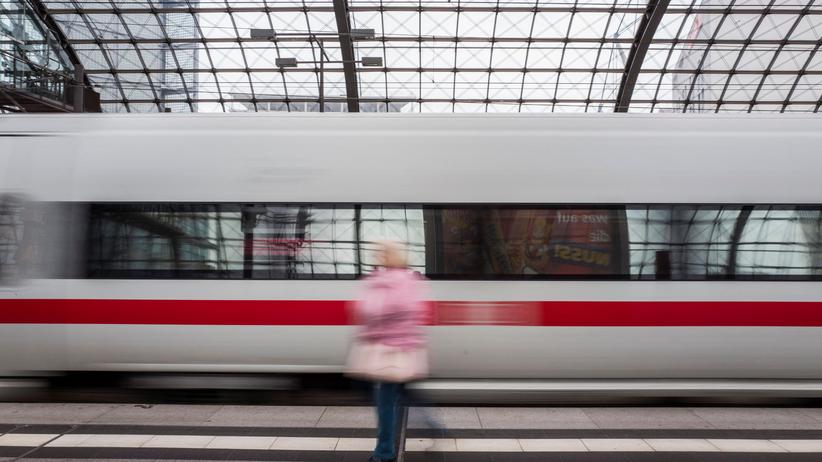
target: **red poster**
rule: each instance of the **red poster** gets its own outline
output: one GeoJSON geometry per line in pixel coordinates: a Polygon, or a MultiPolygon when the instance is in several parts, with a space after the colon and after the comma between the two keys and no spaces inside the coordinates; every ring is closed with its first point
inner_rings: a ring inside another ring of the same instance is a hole
{"type": "Polygon", "coordinates": [[[624,275],[625,254],[624,211],[606,209],[522,209],[478,210],[443,210],[444,274],[481,274],[522,275],[535,274],[556,275],[624,275]]]}

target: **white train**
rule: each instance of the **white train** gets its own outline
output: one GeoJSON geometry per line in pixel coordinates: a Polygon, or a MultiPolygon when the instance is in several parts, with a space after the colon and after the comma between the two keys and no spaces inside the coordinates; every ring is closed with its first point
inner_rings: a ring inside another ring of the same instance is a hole
{"type": "Polygon", "coordinates": [[[822,119],[815,117],[616,115],[597,116],[167,115],[14,116],[0,120],[0,371],[341,372],[350,330],[345,304],[355,296],[358,276],[371,269],[370,241],[390,237],[408,242],[414,267],[429,276],[438,310],[431,335],[434,376],[457,388],[476,378],[530,387],[719,389],[732,382],[769,390],[822,392],[822,119]]]}

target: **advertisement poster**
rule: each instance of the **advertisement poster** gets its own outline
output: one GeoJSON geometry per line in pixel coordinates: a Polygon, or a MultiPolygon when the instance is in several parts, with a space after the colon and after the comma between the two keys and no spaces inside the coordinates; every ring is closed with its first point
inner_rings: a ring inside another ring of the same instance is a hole
{"type": "Polygon", "coordinates": [[[437,209],[441,223],[439,236],[441,240],[438,270],[443,275],[539,275],[572,276],[602,275],[618,276],[627,273],[627,238],[625,229],[625,211],[616,209],[536,209],[504,208],[490,209],[437,209]]]}

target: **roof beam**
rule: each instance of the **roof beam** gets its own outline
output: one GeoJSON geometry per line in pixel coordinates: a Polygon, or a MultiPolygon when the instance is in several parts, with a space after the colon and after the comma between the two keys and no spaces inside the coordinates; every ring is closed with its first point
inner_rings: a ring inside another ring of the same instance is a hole
{"type": "Polygon", "coordinates": [[[343,65],[346,87],[348,112],[359,112],[359,100],[356,69],[352,36],[351,31],[347,0],[333,0],[334,9],[336,20],[343,65]]]}
{"type": "MultiPolygon", "coordinates": [[[[517,98],[493,98],[489,99],[481,98],[429,98],[423,99],[411,97],[382,98],[378,97],[362,97],[359,102],[374,104],[412,103],[469,104],[506,104],[516,108],[523,101],[517,98]]],[[[249,95],[244,97],[239,96],[221,100],[217,97],[191,99],[196,103],[218,103],[222,102],[261,103],[318,103],[318,97],[310,97],[266,95],[257,95],[255,99],[249,95]]],[[[601,104],[612,103],[613,99],[605,97],[592,99],[584,98],[533,98],[525,100],[525,104],[556,105],[566,105],[601,104]]],[[[682,104],[682,99],[646,99],[635,101],[644,104],[682,104]]],[[[792,101],[792,104],[807,106],[822,106],[822,99],[792,101]]],[[[132,104],[153,104],[155,99],[129,98],[128,102],[132,104]]],[[[348,100],[343,96],[338,97],[324,97],[325,101],[329,103],[344,103],[348,100]]],[[[730,100],[723,102],[732,105],[746,105],[750,103],[749,99],[742,100],[730,100]]],[[[103,99],[100,103],[125,103],[124,99],[103,99]]],[[[780,100],[763,101],[759,104],[774,105],[780,105],[784,101],[780,100]]],[[[170,100],[166,102],[177,102],[184,103],[186,100],[170,100]]]]}
{"type": "Polygon", "coordinates": [[[668,7],[670,0],[650,0],[640,23],[627,60],[617,96],[615,112],[628,112],[636,83],[639,74],[647,52],[659,25],[668,7]]]}
{"type": "MultiPolygon", "coordinates": [[[[421,37],[397,35],[395,36],[380,36],[374,39],[361,39],[371,43],[378,48],[382,42],[417,42],[474,44],[497,43],[540,43],[563,44],[567,42],[577,44],[634,44],[634,38],[576,38],[570,39],[558,36],[552,37],[486,37],[425,36],[421,37]]],[[[171,37],[167,40],[163,38],[140,38],[135,40],[140,44],[230,43],[258,43],[313,42],[317,36],[322,39],[326,37],[316,34],[296,34],[278,33],[275,38],[227,37],[171,37]]],[[[788,47],[801,46],[813,47],[818,43],[818,39],[713,39],[662,38],[655,40],[656,44],[674,45],[678,44],[731,46],[738,45],[762,46],[769,45],[777,46],[783,44],[788,47]]],[[[99,37],[100,38],[73,39],[69,42],[74,45],[119,44],[127,45],[134,42],[129,38],[121,38],[99,37]]],[[[13,43],[7,39],[0,39],[0,44],[13,43]]],[[[31,44],[46,43],[41,40],[27,42],[31,44]]],[[[336,33],[332,39],[337,40],[336,33]]]]}
{"type": "MultiPolygon", "coordinates": [[[[490,68],[484,67],[424,67],[363,67],[358,69],[358,73],[378,73],[393,72],[416,73],[442,73],[451,74],[455,72],[487,74],[490,68]]],[[[493,67],[491,72],[508,73],[524,73],[528,72],[541,73],[591,73],[591,68],[557,67],[493,67]]],[[[179,70],[185,74],[248,73],[247,69],[241,67],[225,68],[216,67],[212,68],[202,67],[198,68],[183,68],[179,70]]],[[[278,67],[255,67],[252,72],[267,73],[299,74],[319,72],[319,68],[313,67],[282,68],[278,67]]],[[[140,74],[178,74],[178,68],[135,68],[133,69],[117,69],[115,73],[119,75],[140,74]]],[[[767,75],[780,75],[797,77],[822,75],[822,69],[810,69],[798,72],[792,69],[772,69],[767,75]]],[[[698,74],[727,76],[731,73],[726,69],[685,69],[676,71],[676,73],[686,75],[698,74]]],[[[751,75],[762,76],[762,69],[739,69],[732,75],[751,75]]],[[[113,73],[110,69],[99,68],[85,71],[88,75],[104,75],[108,76],[113,73]]],[[[599,74],[622,74],[625,70],[619,69],[601,69],[596,71],[599,74]]],[[[332,67],[327,65],[323,68],[326,73],[344,73],[343,68],[338,66],[332,67]]],[[[639,74],[657,74],[661,71],[656,69],[642,69],[639,74]]],[[[809,60],[814,57],[810,55],[809,60]]]]}
{"type": "MultiPolygon", "coordinates": [[[[569,2],[563,5],[557,4],[543,4],[539,6],[509,6],[505,4],[493,5],[458,4],[449,2],[438,5],[424,5],[420,6],[412,4],[400,5],[384,4],[378,8],[384,12],[408,12],[497,13],[618,13],[639,14],[644,13],[645,8],[625,5],[602,6],[598,5],[582,5],[569,2]]],[[[170,13],[214,14],[219,13],[270,13],[275,14],[289,12],[298,13],[307,12],[334,12],[333,6],[309,5],[303,6],[296,2],[292,5],[270,5],[220,7],[210,3],[205,6],[155,6],[153,9],[145,6],[131,6],[123,5],[116,9],[118,13],[125,15],[131,14],[170,13]]],[[[65,1],[49,9],[54,14],[111,15],[116,10],[110,7],[69,7],[65,1]]],[[[728,12],[727,6],[694,5],[696,6],[678,4],[668,9],[671,14],[689,14],[722,15],[728,12]]],[[[764,13],[764,6],[734,6],[733,15],[751,15],[758,16],[764,13]]],[[[800,7],[779,7],[779,14],[790,15],[802,14],[805,10],[800,7]]],[[[377,11],[374,6],[349,6],[349,12],[372,12],[377,11]]],[[[815,8],[807,11],[810,16],[822,15],[822,9],[815,8]]]]}

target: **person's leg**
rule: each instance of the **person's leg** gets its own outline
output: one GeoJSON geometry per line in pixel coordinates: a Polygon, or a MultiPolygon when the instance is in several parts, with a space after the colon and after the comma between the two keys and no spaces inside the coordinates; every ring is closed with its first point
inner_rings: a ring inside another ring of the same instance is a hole
{"type": "Polygon", "coordinates": [[[378,438],[377,445],[374,452],[374,456],[381,460],[391,460],[396,458],[396,435],[398,415],[398,403],[401,384],[391,383],[378,383],[376,391],[376,399],[378,423],[378,438]]]}
{"type": "Polygon", "coordinates": [[[446,438],[446,431],[444,425],[438,419],[428,406],[429,403],[425,402],[417,391],[412,388],[405,387],[403,394],[405,403],[409,410],[413,407],[418,416],[422,419],[422,423],[427,429],[432,431],[432,437],[439,438],[446,438]]]}
{"type": "Polygon", "coordinates": [[[406,387],[404,383],[399,383],[397,386],[397,412],[396,410],[397,418],[397,443],[398,451],[404,452],[405,448],[405,442],[407,426],[407,413],[409,408],[406,403],[406,387]]]}

